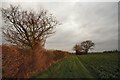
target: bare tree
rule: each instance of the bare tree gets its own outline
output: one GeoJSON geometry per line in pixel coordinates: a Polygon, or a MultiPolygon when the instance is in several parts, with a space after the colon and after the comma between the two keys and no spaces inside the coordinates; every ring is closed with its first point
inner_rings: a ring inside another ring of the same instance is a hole
{"type": "Polygon", "coordinates": [[[3,29],[3,33],[6,40],[11,43],[16,44],[21,47],[25,47],[33,49],[38,45],[43,47],[47,38],[52,34],[56,32],[54,31],[53,31],[55,27],[59,24],[55,17],[51,14],[48,14],[48,11],[43,9],[38,13],[32,11],[24,10],[23,10],[18,6],[9,5],[11,6],[8,8],[2,8],[2,15],[4,23],[5,23],[3,29]]]}
{"type": "Polygon", "coordinates": [[[73,51],[74,49],[76,51],[76,55],[80,54],[80,52],[82,49],[82,47],[78,44],[77,44],[73,47],[73,51]]]}
{"type": "Polygon", "coordinates": [[[91,40],[85,40],[87,41],[83,41],[81,44],[82,49],[84,50],[87,55],[88,51],[93,49],[95,45],[91,40]]]}

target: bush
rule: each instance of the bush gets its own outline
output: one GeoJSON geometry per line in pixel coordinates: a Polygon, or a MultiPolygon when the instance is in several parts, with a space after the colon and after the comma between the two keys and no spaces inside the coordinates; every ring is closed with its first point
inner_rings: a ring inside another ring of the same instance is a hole
{"type": "Polygon", "coordinates": [[[2,76],[4,77],[11,78],[11,77],[15,77],[19,70],[20,65],[24,62],[23,60],[23,56],[21,54],[16,48],[15,46],[2,45],[0,48],[2,48],[2,68],[4,72],[2,76]]]}

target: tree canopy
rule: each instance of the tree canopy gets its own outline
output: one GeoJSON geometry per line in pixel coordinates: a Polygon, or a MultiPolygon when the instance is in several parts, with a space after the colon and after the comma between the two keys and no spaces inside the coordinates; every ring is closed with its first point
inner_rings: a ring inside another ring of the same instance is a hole
{"type": "Polygon", "coordinates": [[[21,47],[28,47],[33,49],[36,45],[39,45],[44,46],[46,40],[51,34],[55,33],[54,29],[59,23],[56,19],[52,14],[49,14],[47,10],[42,9],[37,13],[33,11],[23,10],[19,7],[21,6],[16,6],[10,5],[10,7],[8,8],[2,8],[2,17],[4,18],[2,18],[4,22],[3,33],[6,40],[11,43],[16,44],[21,47]]]}
{"type": "Polygon", "coordinates": [[[84,50],[87,55],[88,51],[94,49],[95,43],[94,43],[90,40],[85,40],[87,41],[83,41],[81,44],[82,49],[84,50]]]}
{"type": "Polygon", "coordinates": [[[81,51],[83,51],[87,54],[89,50],[90,50],[94,49],[95,43],[94,44],[91,40],[87,40],[80,43],[81,44],[76,44],[73,48],[74,51],[75,49],[76,53],[76,54],[80,54],[81,51]]]}

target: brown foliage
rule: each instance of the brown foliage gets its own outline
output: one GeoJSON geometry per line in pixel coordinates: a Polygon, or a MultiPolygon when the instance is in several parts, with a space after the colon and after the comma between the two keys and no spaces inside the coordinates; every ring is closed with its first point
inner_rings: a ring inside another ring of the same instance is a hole
{"type": "Polygon", "coordinates": [[[1,46],[0,47],[1,49],[2,47],[2,65],[3,73],[2,77],[5,78],[28,78],[38,73],[40,73],[44,71],[46,69],[52,64],[60,60],[61,60],[70,55],[68,52],[61,51],[59,50],[54,50],[56,51],[52,50],[53,51],[42,49],[44,48],[36,48],[35,52],[34,53],[34,57],[33,56],[33,53],[31,56],[31,50],[28,49],[27,51],[27,49],[25,50],[17,48],[17,46],[7,45],[3,45],[1,46]],[[33,59],[34,58],[34,61],[33,60],[33,59]]]}
{"type": "Polygon", "coordinates": [[[19,70],[20,65],[23,63],[23,55],[21,55],[21,53],[17,50],[15,46],[2,45],[1,47],[2,49],[2,63],[3,77],[9,77],[7,78],[14,77],[15,77],[19,70]]]}

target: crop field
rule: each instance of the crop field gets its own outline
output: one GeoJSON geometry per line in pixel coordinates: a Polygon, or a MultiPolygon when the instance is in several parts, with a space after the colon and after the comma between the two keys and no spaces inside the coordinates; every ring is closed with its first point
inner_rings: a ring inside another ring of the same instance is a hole
{"type": "Polygon", "coordinates": [[[120,54],[114,53],[103,54],[105,53],[101,54],[91,54],[78,56],[79,59],[87,69],[89,72],[90,70],[90,72],[94,77],[99,78],[118,78],[119,76],[120,70],[118,65],[119,61],[120,54]]]}
{"type": "Polygon", "coordinates": [[[45,71],[44,72],[34,76],[36,78],[118,78],[119,76],[119,74],[120,70],[118,65],[119,61],[118,58],[120,55],[120,54],[114,53],[106,53],[108,54],[100,53],[102,54],[98,53],[100,54],[93,54],[81,55],[75,56],[77,55],[73,55],[63,60],[56,63],[51,66],[45,71]]]}

